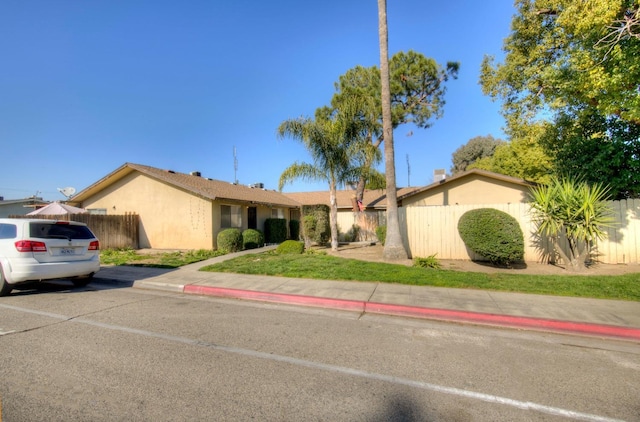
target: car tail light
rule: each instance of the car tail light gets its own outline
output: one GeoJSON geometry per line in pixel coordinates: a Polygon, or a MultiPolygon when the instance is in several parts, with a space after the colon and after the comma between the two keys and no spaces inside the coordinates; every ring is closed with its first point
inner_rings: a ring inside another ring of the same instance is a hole
{"type": "Polygon", "coordinates": [[[97,241],[91,241],[89,246],[88,250],[98,250],[100,249],[99,245],[99,241],[95,240],[97,241]]]}
{"type": "Polygon", "coordinates": [[[16,249],[20,252],[46,252],[47,250],[46,244],[44,242],[34,241],[23,240],[15,242],[16,249]]]}

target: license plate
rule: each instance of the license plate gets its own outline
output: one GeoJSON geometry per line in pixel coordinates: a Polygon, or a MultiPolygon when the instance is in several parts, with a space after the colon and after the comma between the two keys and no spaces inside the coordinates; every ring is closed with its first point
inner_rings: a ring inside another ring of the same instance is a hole
{"type": "Polygon", "coordinates": [[[75,249],[73,248],[61,248],[60,250],[60,254],[63,255],[74,255],[75,253],[75,249]]]}

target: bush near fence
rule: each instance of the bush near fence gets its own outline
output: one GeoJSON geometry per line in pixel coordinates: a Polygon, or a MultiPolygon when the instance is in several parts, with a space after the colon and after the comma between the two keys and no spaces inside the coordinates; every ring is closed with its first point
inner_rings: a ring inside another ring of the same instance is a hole
{"type": "Polygon", "coordinates": [[[138,249],[139,245],[139,215],[135,214],[113,215],[106,215],[83,213],[81,214],[57,215],[38,215],[34,216],[22,215],[9,216],[12,218],[35,218],[81,222],[86,224],[96,236],[99,240],[101,249],[121,249],[125,248],[138,249]]]}

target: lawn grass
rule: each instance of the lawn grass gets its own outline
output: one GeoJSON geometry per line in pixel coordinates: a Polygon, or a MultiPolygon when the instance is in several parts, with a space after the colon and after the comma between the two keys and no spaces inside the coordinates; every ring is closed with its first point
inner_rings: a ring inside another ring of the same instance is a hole
{"type": "Polygon", "coordinates": [[[632,274],[612,276],[588,275],[529,275],[502,273],[487,273],[465,272],[416,267],[394,264],[362,261],[317,254],[281,255],[271,252],[246,255],[202,268],[201,271],[222,272],[304,278],[334,280],[363,281],[444,287],[488,290],[577,297],[640,301],[640,274],[632,274]]]}
{"type": "Polygon", "coordinates": [[[177,268],[189,264],[201,261],[218,256],[223,255],[221,252],[210,250],[176,251],[157,253],[139,253],[135,249],[106,249],[101,251],[100,256],[101,265],[123,265],[160,268],[177,268]]]}

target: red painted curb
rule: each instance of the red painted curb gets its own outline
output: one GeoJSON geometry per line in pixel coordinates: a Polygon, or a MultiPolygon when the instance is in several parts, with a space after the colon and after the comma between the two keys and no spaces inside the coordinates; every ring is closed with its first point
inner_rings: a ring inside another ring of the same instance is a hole
{"type": "Polygon", "coordinates": [[[464,322],[473,324],[556,332],[588,335],[640,341],[640,329],[598,324],[573,322],[539,318],[503,315],[474,312],[389,304],[351,300],[318,297],[302,295],[273,293],[238,289],[192,285],[185,285],[183,293],[205,295],[228,298],[251,300],[328,308],[378,314],[413,317],[454,322],[464,322]]]}
{"type": "Polygon", "coordinates": [[[330,308],[353,311],[364,312],[365,306],[365,302],[361,301],[347,300],[300,295],[272,293],[246,290],[206,286],[188,285],[184,287],[184,293],[198,294],[241,299],[271,302],[330,308]]]}
{"type": "Polygon", "coordinates": [[[599,324],[573,322],[539,318],[504,315],[432,308],[427,308],[377,303],[366,303],[365,312],[402,316],[409,316],[440,320],[444,321],[465,322],[476,324],[489,325],[504,327],[533,329],[537,330],[610,337],[640,341],[640,329],[599,324]]]}

